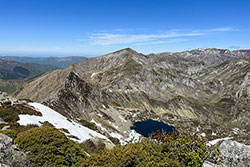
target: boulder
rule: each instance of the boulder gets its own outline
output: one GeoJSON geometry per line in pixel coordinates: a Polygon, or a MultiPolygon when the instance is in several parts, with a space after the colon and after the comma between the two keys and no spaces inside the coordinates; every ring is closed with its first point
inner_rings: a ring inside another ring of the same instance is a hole
{"type": "Polygon", "coordinates": [[[237,142],[232,140],[224,140],[220,145],[222,155],[224,158],[224,160],[223,165],[226,166],[231,167],[235,166],[239,166],[250,167],[250,146],[240,143],[237,142]]]}
{"type": "Polygon", "coordinates": [[[107,141],[107,140],[96,137],[93,138],[89,139],[88,139],[82,142],[80,145],[84,150],[85,151],[89,154],[92,154],[104,149],[112,149],[115,145],[109,141],[107,141]]]}
{"type": "Polygon", "coordinates": [[[28,167],[29,165],[29,161],[27,155],[19,149],[13,144],[13,140],[9,137],[3,134],[0,134],[0,167],[10,167],[14,166],[23,167],[28,167]]]}
{"type": "Polygon", "coordinates": [[[203,163],[203,167],[250,167],[250,146],[244,144],[231,140],[224,140],[220,145],[220,149],[222,157],[224,158],[223,163],[218,165],[208,161],[206,161],[203,163]]]}

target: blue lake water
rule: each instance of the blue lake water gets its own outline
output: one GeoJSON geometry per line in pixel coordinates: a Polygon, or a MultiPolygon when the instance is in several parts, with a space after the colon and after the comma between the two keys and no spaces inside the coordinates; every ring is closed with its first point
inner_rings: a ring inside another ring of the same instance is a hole
{"type": "Polygon", "coordinates": [[[176,131],[174,127],[172,126],[170,126],[162,122],[155,121],[150,119],[140,122],[138,122],[134,123],[132,127],[130,128],[133,129],[138,133],[146,137],[148,137],[152,132],[156,132],[158,130],[162,131],[163,130],[167,133],[176,131]]]}

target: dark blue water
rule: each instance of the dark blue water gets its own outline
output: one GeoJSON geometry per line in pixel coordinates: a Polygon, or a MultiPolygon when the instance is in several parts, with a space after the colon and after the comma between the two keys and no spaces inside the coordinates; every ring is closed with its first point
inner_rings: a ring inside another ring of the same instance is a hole
{"type": "Polygon", "coordinates": [[[155,121],[150,119],[140,122],[138,122],[134,123],[132,127],[130,128],[133,129],[138,133],[146,137],[150,136],[152,132],[156,132],[158,130],[162,131],[163,130],[167,133],[176,131],[174,130],[176,129],[172,126],[170,126],[162,122],[155,121]]]}

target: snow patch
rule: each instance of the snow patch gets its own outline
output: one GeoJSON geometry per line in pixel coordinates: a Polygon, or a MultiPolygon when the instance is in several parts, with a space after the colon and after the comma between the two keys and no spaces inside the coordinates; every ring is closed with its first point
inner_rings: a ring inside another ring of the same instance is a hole
{"type": "Polygon", "coordinates": [[[123,136],[117,133],[112,132],[108,134],[112,137],[118,138],[121,142],[123,140],[123,136]]]}
{"type": "Polygon", "coordinates": [[[129,130],[128,132],[128,136],[130,136],[126,139],[124,140],[128,142],[130,141],[135,142],[139,141],[142,136],[134,130],[129,130]]]}
{"type": "Polygon", "coordinates": [[[50,108],[42,104],[36,103],[28,103],[29,105],[33,107],[38,111],[42,113],[42,116],[28,115],[20,114],[19,117],[20,120],[17,122],[21,125],[36,124],[39,126],[43,125],[40,123],[43,122],[47,121],[57,128],[58,129],[63,128],[68,130],[70,134],[79,138],[79,140],[77,139],[71,139],[80,142],[81,142],[87,139],[89,139],[93,137],[97,137],[105,139],[109,141],[109,139],[105,136],[79,124],[73,121],[69,122],[67,118],[50,108]]]}
{"type": "Polygon", "coordinates": [[[91,76],[92,79],[96,74],[97,73],[93,73],[91,76]]]}
{"type": "Polygon", "coordinates": [[[95,114],[99,116],[99,117],[103,117],[102,114],[99,113],[95,114]]]}
{"type": "Polygon", "coordinates": [[[202,133],[201,134],[202,137],[206,137],[206,135],[204,132],[202,133]]]}
{"type": "Polygon", "coordinates": [[[214,145],[221,141],[228,140],[230,140],[234,138],[232,137],[226,137],[224,138],[219,138],[208,142],[207,145],[210,146],[214,145]]]}
{"type": "Polygon", "coordinates": [[[107,132],[107,130],[99,123],[98,123],[92,119],[93,120],[89,121],[93,123],[103,131],[107,132]]]}

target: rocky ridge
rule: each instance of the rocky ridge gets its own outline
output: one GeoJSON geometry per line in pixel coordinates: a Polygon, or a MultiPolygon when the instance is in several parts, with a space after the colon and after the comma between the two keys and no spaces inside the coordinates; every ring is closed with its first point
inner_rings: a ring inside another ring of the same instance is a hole
{"type": "Polygon", "coordinates": [[[102,126],[97,129],[104,134],[110,134],[115,133],[126,137],[133,122],[145,120],[149,118],[162,121],[173,125],[180,131],[186,131],[199,134],[205,132],[207,137],[211,139],[220,137],[233,136],[239,141],[248,142],[250,113],[249,109],[250,89],[250,50],[234,51],[215,49],[208,49],[204,50],[198,49],[190,51],[175,53],[165,53],[144,55],[128,48],[99,57],[95,58],[91,58],[79,63],[70,66],[65,69],[56,70],[35,80],[27,85],[24,89],[16,95],[20,98],[28,98],[34,101],[44,103],[71,119],[93,121],[97,124],[102,126]]]}

